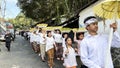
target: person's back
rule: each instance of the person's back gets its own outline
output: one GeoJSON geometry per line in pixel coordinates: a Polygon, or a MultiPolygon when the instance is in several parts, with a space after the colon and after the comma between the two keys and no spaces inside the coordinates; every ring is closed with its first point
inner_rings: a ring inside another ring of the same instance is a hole
{"type": "Polygon", "coordinates": [[[8,50],[9,52],[10,50],[11,43],[12,39],[12,36],[10,32],[8,31],[7,31],[4,37],[5,39],[5,43],[6,47],[8,50]]]}
{"type": "Polygon", "coordinates": [[[12,35],[9,33],[10,34],[6,34],[5,37],[5,41],[7,42],[11,42],[12,38],[12,35]]]}

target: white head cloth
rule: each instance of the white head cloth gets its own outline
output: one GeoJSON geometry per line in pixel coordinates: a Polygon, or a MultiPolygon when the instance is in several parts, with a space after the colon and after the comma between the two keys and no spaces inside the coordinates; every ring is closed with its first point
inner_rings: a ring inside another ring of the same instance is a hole
{"type": "Polygon", "coordinates": [[[85,22],[85,26],[86,28],[89,24],[94,23],[99,21],[95,18],[92,18],[88,20],[85,22]]]}

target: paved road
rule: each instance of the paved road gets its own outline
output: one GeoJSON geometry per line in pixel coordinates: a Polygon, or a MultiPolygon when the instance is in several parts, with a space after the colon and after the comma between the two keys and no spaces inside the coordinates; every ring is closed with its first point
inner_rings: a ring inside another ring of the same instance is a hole
{"type": "MultiPolygon", "coordinates": [[[[39,56],[33,52],[29,44],[28,45],[28,41],[27,41],[23,38],[22,38],[19,36],[18,35],[16,39],[13,43],[12,41],[11,52],[7,52],[7,49],[3,46],[1,46],[0,61],[0,68],[2,67],[3,68],[48,68],[46,65],[46,63],[41,62],[39,56]]],[[[4,44],[3,42],[2,44],[4,44]]]]}
{"type": "MultiPolygon", "coordinates": [[[[0,55],[0,68],[48,68],[47,62],[42,62],[40,57],[36,54],[35,54],[31,48],[31,46],[30,46],[28,41],[26,41],[23,37],[19,36],[18,35],[13,43],[12,41],[11,52],[6,51],[8,50],[4,47],[4,42],[0,42],[0,46],[1,50],[0,55]]],[[[56,64],[55,68],[64,68],[62,64],[63,61],[59,61],[55,60],[55,64],[56,64]]]]}

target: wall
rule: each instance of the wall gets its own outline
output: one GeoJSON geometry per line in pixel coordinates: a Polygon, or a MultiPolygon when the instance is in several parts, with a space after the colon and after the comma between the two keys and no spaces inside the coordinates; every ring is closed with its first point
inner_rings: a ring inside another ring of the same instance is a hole
{"type": "MultiPolygon", "coordinates": [[[[79,20],[79,25],[80,25],[84,26],[83,22],[86,17],[90,16],[94,16],[93,7],[99,3],[103,1],[101,0],[99,1],[94,4],[93,4],[79,13],[79,17],[80,15],[79,20]]],[[[99,25],[98,23],[99,26],[99,28],[98,32],[101,33],[109,33],[109,24],[113,22],[112,20],[107,20],[105,21],[106,23],[105,31],[104,28],[103,21],[99,21],[99,25]]],[[[118,31],[120,35],[120,20],[117,20],[118,24],[118,31]]]]}

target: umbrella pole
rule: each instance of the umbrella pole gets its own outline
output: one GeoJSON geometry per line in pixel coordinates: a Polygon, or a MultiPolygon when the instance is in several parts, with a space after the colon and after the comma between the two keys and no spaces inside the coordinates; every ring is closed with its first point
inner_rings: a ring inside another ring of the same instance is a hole
{"type": "MultiPolygon", "coordinates": [[[[106,51],[106,55],[105,68],[109,68],[109,64],[110,66],[109,61],[110,60],[111,60],[110,56],[111,56],[110,52],[111,46],[113,35],[113,28],[110,28],[109,39],[108,43],[108,47],[106,51]]],[[[116,23],[116,18],[118,13],[117,12],[118,6],[118,2],[116,0],[116,6],[113,16],[113,23],[116,23]]]]}
{"type": "Polygon", "coordinates": [[[108,47],[106,51],[106,59],[105,64],[105,68],[109,68],[109,64],[110,66],[109,61],[111,60],[110,56],[111,56],[110,52],[111,46],[113,35],[113,28],[110,28],[109,38],[108,47]]]}

